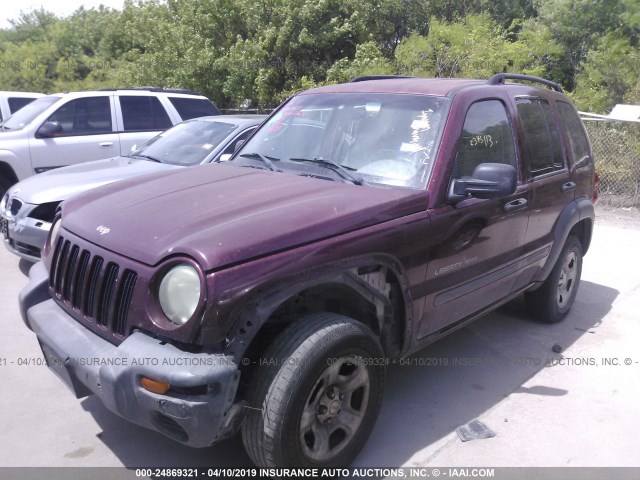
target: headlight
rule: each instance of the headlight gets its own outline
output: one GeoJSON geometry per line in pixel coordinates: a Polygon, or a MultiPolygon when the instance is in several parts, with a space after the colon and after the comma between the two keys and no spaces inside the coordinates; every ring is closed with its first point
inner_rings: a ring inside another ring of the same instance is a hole
{"type": "Polygon", "coordinates": [[[49,238],[49,248],[51,252],[55,246],[55,243],[57,239],[61,225],[61,218],[58,218],[54,223],[51,229],[51,230],[49,238]]]}
{"type": "Polygon", "coordinates": [[[198,307],[201,291],[201,282],[197,270],[188,264],[179,264],[171,269],[164,277],[161,282],[159,288],[159,299],[161,308],[170,321],[178,325],[183,325],[192,317],[198,307]]]}

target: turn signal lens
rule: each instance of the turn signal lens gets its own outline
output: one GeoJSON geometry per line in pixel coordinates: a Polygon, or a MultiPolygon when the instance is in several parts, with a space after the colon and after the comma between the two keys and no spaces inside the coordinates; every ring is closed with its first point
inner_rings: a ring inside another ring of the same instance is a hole
{"type": "Polygon", "coordinates": [[[140,381],[141,386],[148,391],[158,394],[164,394],[170,389],[170,385],[168,383],[146,377],[142,377],[140,381]]]}

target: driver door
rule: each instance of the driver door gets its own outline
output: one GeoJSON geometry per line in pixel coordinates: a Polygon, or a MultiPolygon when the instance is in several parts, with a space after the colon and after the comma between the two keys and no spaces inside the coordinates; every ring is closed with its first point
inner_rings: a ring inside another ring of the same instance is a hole
{"type": "MultiPolygon", "coordinates": [[[[529,188],[523,181],[519,171],[519,181],[514,193],[503,198],[483,199],[468,197],[458,201],[452,200],[431,212],[433,241],[426,278],[427,290],[423,319],[419,331],[419,338],[451,328],[459,322],[508,296],[517,286],[529,213],[529,188]]],[[[518,169],[518,152],[511,120],[504,102],[498,98],[474,102],[468,108],[455,157],[451,181],[473,176],[474,170],[480,163],[505,163],[518,169]]]]}

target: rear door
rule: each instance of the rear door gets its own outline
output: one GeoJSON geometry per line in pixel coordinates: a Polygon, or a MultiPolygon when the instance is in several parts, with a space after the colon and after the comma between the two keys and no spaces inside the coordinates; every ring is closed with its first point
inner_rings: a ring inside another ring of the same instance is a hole
{"type": "MultiPolygon", "coordinates": [[[[529,187],[523,180],[524,172],[519,171],[519,180],[516,192],[503,198],[484,200],[470,197],[456,203],[450,202],[430,211],[432,218],[431,231],[437,241],[432,247],[426,280],[429,292],[426,298],[423,321],[420,327],[419,337],[445,330],[478,311],[499,301],[510,294],[517,286],[514,282],[521,268],[525,252],[522,248],[529,214],[529,187]]],[[[507,163],[519,170],[519,156],[509,103],[503,98],[479,99],[468,106],[455,157],[451,182],[455,179],[473,176],[474,168],[483,163],[507,163]]]]}
{"type": "Polygon", "coordinates": [[[557,100],[556,104],[568,147],[570,159],[570,169],[573,180],[576,184],[576,188],[575,193],[576,197],[583,196],[592,197],[594,186],[594,166],[592,152],[584,126],[581,121],[575,108],[567,102],[557,100]]]}
{"type": "Polygon", "coordinates": [[[116,103],[116,120],[120,146],[118,155],[127,155],[131,152],[134,145],[138,147],[150,139],[179,122],[180,118],[172,118],[157,96],[149,95],[118,95],[116,103]]]}
{"type": "Polygon", "coordinates": [[[553,237],[553,227],[564,206],[575,196],[576,184],[572,181],[561,139],[561,130],[552,104],[546,98],[528,97],[516,97],[517,110],[524,130],[524,155],[528,170],[528,181],[531,186],[531,211],[526,239],[530,249],[536,249],[551,244],[553,237]]]}

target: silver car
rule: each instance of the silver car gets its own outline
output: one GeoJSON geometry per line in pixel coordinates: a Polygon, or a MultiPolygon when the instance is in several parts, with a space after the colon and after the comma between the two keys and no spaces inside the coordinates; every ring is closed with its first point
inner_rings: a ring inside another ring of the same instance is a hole
{"type": "Polygon", "coordinates": [[[153,138],[129,155],[79,164],[50,171],[25,179],[9,189],[0,202],[0,236],[8,250],[22,258],[32,262],[38,261],[57,208],[60,203],[75,194],[116,181],[156,172],[226,160],[241,141],[245,140],[266,117],[261,115],[232,115],[195,118],[179,124],[153,138]]]}

